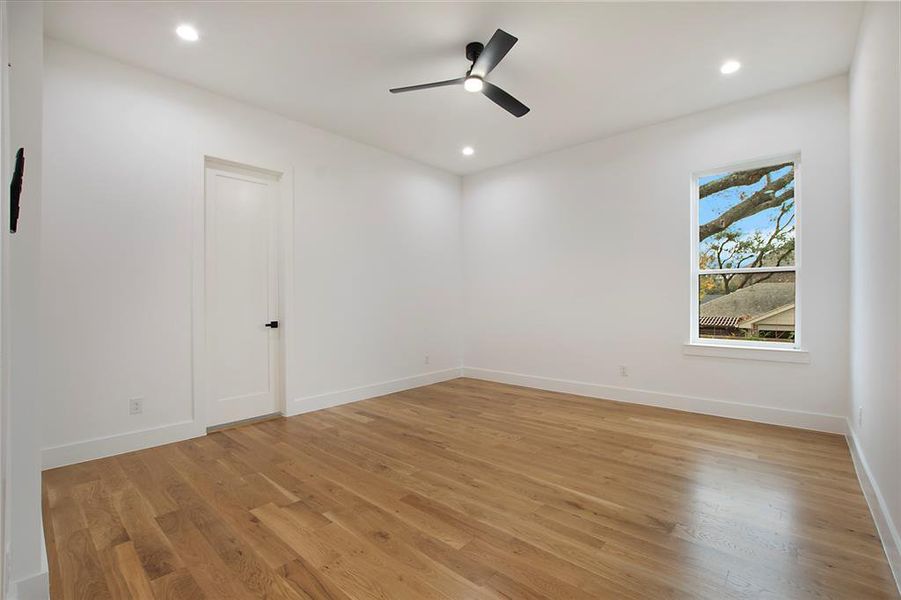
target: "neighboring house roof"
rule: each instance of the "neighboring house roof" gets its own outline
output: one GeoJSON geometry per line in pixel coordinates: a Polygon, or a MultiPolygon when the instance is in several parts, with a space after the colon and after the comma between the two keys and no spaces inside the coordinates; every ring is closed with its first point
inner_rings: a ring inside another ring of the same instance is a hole
{"type": "Polygon", "coordinates": [[[740,320],[740,317],[721,316],[702,316],[699,317],[699,325],[702,327],[733,327],[737,326],[740,320]]]}
{"type": "Polygon", "coordinates": [[[756,327],[760,329],[773,330],[794,330],[795,315],[794,314],[795,304],[789,304],[741,322],[739,326],[744,329],[752,329],[756,327]]]}
{"type": "Polygon", "coordinates": [[[716,319],[734,319],[734,323],[728,325],[734,326],[738,323],[780,311],[795,303],[795,291],[793,282],[769,282],[765,281],[751,285],[734,292],[703,303],[699,308],[700,325],[705,326],[727,326],[726,322],[704,323],[716,319]]]}
{"type": "Polygon", "coordinates": [[[703,304],[714,300],[722,297],[724,294],[707,293],[700,299],[700,303],[703,304]]]}

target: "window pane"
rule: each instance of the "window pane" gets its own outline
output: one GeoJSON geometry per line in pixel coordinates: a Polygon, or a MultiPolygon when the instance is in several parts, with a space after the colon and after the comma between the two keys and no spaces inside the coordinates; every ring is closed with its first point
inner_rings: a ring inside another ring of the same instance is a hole
{"type": "Polygon", "coordinates": [[[795,338],[795,272],[780,272],[778,273],[707,275],[699,275],[699,332],[701,338],[708,338],[752,341],[756,340],[793,343],[795,338]]]}
{"type": "Polygon", "coordinates": [[[793,266],[795,237],[794,165],[789,162],[761,168],[739,171],[729,171],[699,178],[699,268],[714,269],[771,266],[793,266]]]}

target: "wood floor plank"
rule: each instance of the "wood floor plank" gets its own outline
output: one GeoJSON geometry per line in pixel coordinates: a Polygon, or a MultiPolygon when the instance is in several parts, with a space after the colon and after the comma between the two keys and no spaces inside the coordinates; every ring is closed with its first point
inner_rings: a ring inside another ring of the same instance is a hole
{"type": "Polygon", "coordinates": [[[201,600],[207,597],[187,569],[180,569],[157,579],[152,582],[153,592],[156,598],[162,598],[176,600],[201,600]]]}
{"type": "Polygon", "coordinates": [[[301,557],[283,565],[277,572],[288,581],[303,598],[310,600],[348,600],[352,599],[321,572],[301,557]]]}
{"type": "Polygon", "coordinates": [[[182,566],[169,541],[154,520],[154,509],[136,489],[127,489],[115,496],[113,504],[121,519],[130,538],[134,543],[134,548],[149,579],[164,576],[182,566]]]}
{"type": "Polygon", "coordinates": [[[486,599],[498,596],[483,588],[421,551],[421,547],[427,543],[427,537],[417,530],[408,526],[402,521],[372,505],[362,505],[347,508],[336,514],[329,514],[329,518],[368,541],[387,555],[416,571],[429,580],[430,584],[455,598],[486,599]]]}
{"type": "Polygon", "coordinates": [[[151,586],[135,548],[133,542],[129,541],[118,545],[112,548],[112,552],[116,569],[121,573],[131,598],[138,600],[151,600],[155,597],[151,586]]]}
{"type": "Polygon", "coordinates": [[[246,589],[242,581],[237,578],[237,574],[224,563],[219,555],[195,526],[184,510],[179,510],[156,518],[160,526],[185,564],[187,564],[197,583],[209,598],[251,599],[256,596],[246,589]]]}
{"type": "Polygon", "coordinates": [[[51,585],[51,589],[62,597],[81,600],[96,599],[107,599],[112,597],[102,569],[102,565],[87,529],[81,529],[69,533],[64,537],[59,538],[57,549],[60,578],[56,585],[51,585]]]}
{"type": "Polygon", "coordinates": [[[84,515],[86,524],[91,534],[95,548],[101,551],[110,547],[114,547],[129,541],[129,536],[122,523],[118,513],[113,506],[112,497],[104,487],[101,479],[73,486],[73,493],[84,515]]]}
{"type": "Polygon", "coordinates": [[[252,423],[195,439],[44,472],[42,501],[53,599],[90,598],[352,600],[512,599],[519,600],[595,599],[638,600],[662,599],[897,600],[899,596],[842,436],[607,401],[467,379],[459,379],[294,417],[252,423]]]}
{"type": "Polygon", "coordinates": [[[201,515],[194,513],[191,517],[193,523],[216,552],[229,571],[233,573],[256,597],[276,600],[296,600],[301,597],[284,579],[266,565],[264,559],[253,552],[250,546],[246,545],[222,520],[210,515],[201,515]]]}

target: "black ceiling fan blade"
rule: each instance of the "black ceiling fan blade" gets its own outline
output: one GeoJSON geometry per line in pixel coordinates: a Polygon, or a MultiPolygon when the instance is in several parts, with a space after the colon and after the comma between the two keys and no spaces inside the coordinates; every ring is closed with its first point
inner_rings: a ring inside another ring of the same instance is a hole
{"type": "Polygon", "coordinates": [[[472,67],[471,74],[483,78],[494,69],[497,65],[517,42],[517,38],[502,30],[498,29],[484,48],[472,67]]]}
{"type": "Polygon", "coordinates": [[[447,86],[461,84],[462,84],[466,78],[462,77],[454,79],[431,83],[422,84],[390,89],[390,93],[400,93],[447,86]]]}
{"type": "Polygon", "coordinates": [[[486,81],[483,85],[482,93],[487,97],[498,105],[517,117],[521,117],[530,111],[530,109],[501,88],[486,81]]]}

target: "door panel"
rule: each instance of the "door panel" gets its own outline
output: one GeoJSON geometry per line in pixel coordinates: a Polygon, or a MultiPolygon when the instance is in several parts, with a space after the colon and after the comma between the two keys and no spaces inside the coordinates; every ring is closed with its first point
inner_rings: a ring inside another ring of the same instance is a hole
{"type": "Polygon", "coordinates": [[[278,330],[264,327],[269,321],[278,319],[275,238],[276,181],[254,176],[209,167],[206,173],[206,354],[208,358],[209,426],[278,412],[276,359],[278,330]]]}

